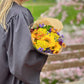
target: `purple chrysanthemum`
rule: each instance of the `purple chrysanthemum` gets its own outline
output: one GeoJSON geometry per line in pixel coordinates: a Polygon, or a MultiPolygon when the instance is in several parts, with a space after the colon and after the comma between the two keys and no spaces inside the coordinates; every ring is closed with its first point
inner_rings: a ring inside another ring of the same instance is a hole
{"type": "Polygon", "coordinates": [[[44,24],[42,24],[42,27],[44,27],[44,24]]]}
{"type": "Polygon", "coordinates": [[[39,27],[42,27],[41,23],[40,25],[39,23],[39,27]]]}
{"type": "Polygon", "coordinates": [[[60,37],[60,33],[58,32],[57,33],[60,37]]]}
{"type": "Polygon", "coordinates": [[[50,27],[49,32],[51,32],[51,28],[50,27]]]}
{"type": "Polygon", "coordinates": [[[40,48],[37,50],[41,50],[41,46],[40,48]]]}
{"type": "Polygon", "coordinates": [[[63,37],[65,36],[61,35],[62,38],[65,38],[63,37]]]}
{"type": "Polygon", "coordinates": [[[43,51],[43,48],[41,48],[41,51],[43,51]]]}
{"type": "Polygon", "coordinates": [[[38,50],[43,51],[43,48],[40,47],[38,50]]]}
{"type": "Polygon", "coordinates": [[[39,26],[40,27],[42,28],[44,25],[44,24],[41,25],[40,23],[39,26]]]}

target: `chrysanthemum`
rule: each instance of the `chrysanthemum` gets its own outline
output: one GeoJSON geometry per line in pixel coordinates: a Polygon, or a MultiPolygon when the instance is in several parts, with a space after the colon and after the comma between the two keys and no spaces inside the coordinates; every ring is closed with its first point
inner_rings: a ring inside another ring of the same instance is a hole
{"type": "Polygon", "coordinates": [[[55,41],[51,41],[49,44],[50,49],[52,46],[55,46],[55,41]]]}
{"type": "Polygon", "coordinates": [[[38,50],[40,47],[44,49],[45,51],[48,46],[48,42],[41,40],[37,40],[37,44],[35,45],[38,50]]]}
{"type": "Polygon", "coordinates": [[[40,39],[43,40],[44,40],[49,43],[51,42],[51,37],[50,39],[49,35],[45,35],[45,36],[40,39]]]}
{"type": "Polygon", "coordinates": [[[64,47],[66,47],[65,43],[62,43],[62,47],[66,48],[64,47]]]}
{"type": "Polygon", "coordinates": [[[56,41],[55,47],[56,48],[53,50],[58,51],[61,49],[61,45],[57,42],[56,41]]]}
{"type": "Polygon", "coordinates": [[[52,36],[46,35],[40,39],[43,40],[47,42],[48,42],[49,46],[49,47],[54,46],[55,46],[55,40],[52,36]]]}
{"type": "Polygon", "coordinates": [[[57,29],[51,28],[51,32],[56,33],[57,31],[57,29]]]}
{"type": "Polygon", "coordinates": [[[36,38],[38,33],[36,28],[31,34],[32,37],[35,38],[36,38]]]}
{"type": "Polygon", "coordinates": [[[38,31],[38,33],[41,32],[45,34],[47,34],[47,29],[39,28],[38,31]]]}
{"type": "Polygon", "coordinates": [[[60,50],[61,48],[60,44],[57,42],[55,42],[55,46],[50,47],[51,50],[55,50],[53,51],[56,52],[60,50]]]}
{"type": "Polygon", "coordinates": [[[59,35],[55,33],[54,36],[58,39],[60,36],[59,35]]]}
{"type": "Polygon", "coordinates": [[[51,33],[48,34],[49,36],[54,38],[54,39],[58,40],[60,36],[56,33],[51,32],[51,33]]]}
{"type": "Polygon", "coordinates": [[[38,32],[36,28],[32,33],[35,34],[39,33],[38,32]]]}
{"type": "Polygon", "coordinates": [[[42,37],[46,35],[44,32],[40,31],[39,30],[38,35],[42,37]]]}
{"type": "Polygon", "coordinates": [[[37,36],[33,33],[31,34],[32,38],[35,38],[37,36]]]}

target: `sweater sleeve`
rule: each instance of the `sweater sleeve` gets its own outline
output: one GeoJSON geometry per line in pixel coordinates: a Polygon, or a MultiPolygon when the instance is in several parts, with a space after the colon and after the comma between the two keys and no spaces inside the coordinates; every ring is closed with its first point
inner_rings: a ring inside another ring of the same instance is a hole
{"type": "Polygon", "coordinates": [[[31,33],[29,29],[29,25],[33,23],[33,18],[30,12],[29,11],[28,9],[26,13],[22,12],[11,19],[8,25],[7,43],[7,55],[8,59],[9,69],[11,73],[12,74],[20,80],[24,82],[26,84],[40,84],[40,73],[46,61],[48,56],[40,53],[41,52],[36,51],[36,50],[33,46],[31,38],[31,33]]]}

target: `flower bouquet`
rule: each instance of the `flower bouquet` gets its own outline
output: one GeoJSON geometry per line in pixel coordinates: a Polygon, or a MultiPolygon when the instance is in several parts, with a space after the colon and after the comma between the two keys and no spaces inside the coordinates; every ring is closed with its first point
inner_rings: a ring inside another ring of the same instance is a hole
{"type": "Polygon", "coordinates": [[[41,19],[36,21],[33,25],[30,30],[31,34],[31,37],[33,45],[37,51],[38,51],[42,53],[47,55],[51,55],[55,54],[55,55],[62,51],[62,49],[66,47],[65,43],[64,42],[64,36],[62,35],[60,35],[59,31],[61,31],[63,27],[62,23],[58,20],[57,19],[49,18],[41,18],[41,19]]]}

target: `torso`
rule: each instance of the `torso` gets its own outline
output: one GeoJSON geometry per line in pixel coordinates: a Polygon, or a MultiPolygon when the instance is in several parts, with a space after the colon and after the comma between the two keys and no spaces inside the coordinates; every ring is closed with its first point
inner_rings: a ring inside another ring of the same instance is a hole
{"type": "MultiPolygon", "coordinates": [[[[5,42],[6,42],[5,39],[6,41],[5,37],[6,39],[5,35],[6,33],[0,24],[0,84],[24,84],[24,83],[11,74],[9,69],[7,55],[5,42]]],[[[26,8],[25,8],[21,6],[20,6],[14,2],[13,1],[13,5],[7,17],[6,22],[6,23],[10,23],[9,22],[11,18],[12,17],[16,15],[18,13],[19,13],[20,10],[18,9],[22,9],[23,10],[24,8],[24,12],[26,8]],[[17,10],[16,11],[16,9],[17,9],[17,10]]]]}

